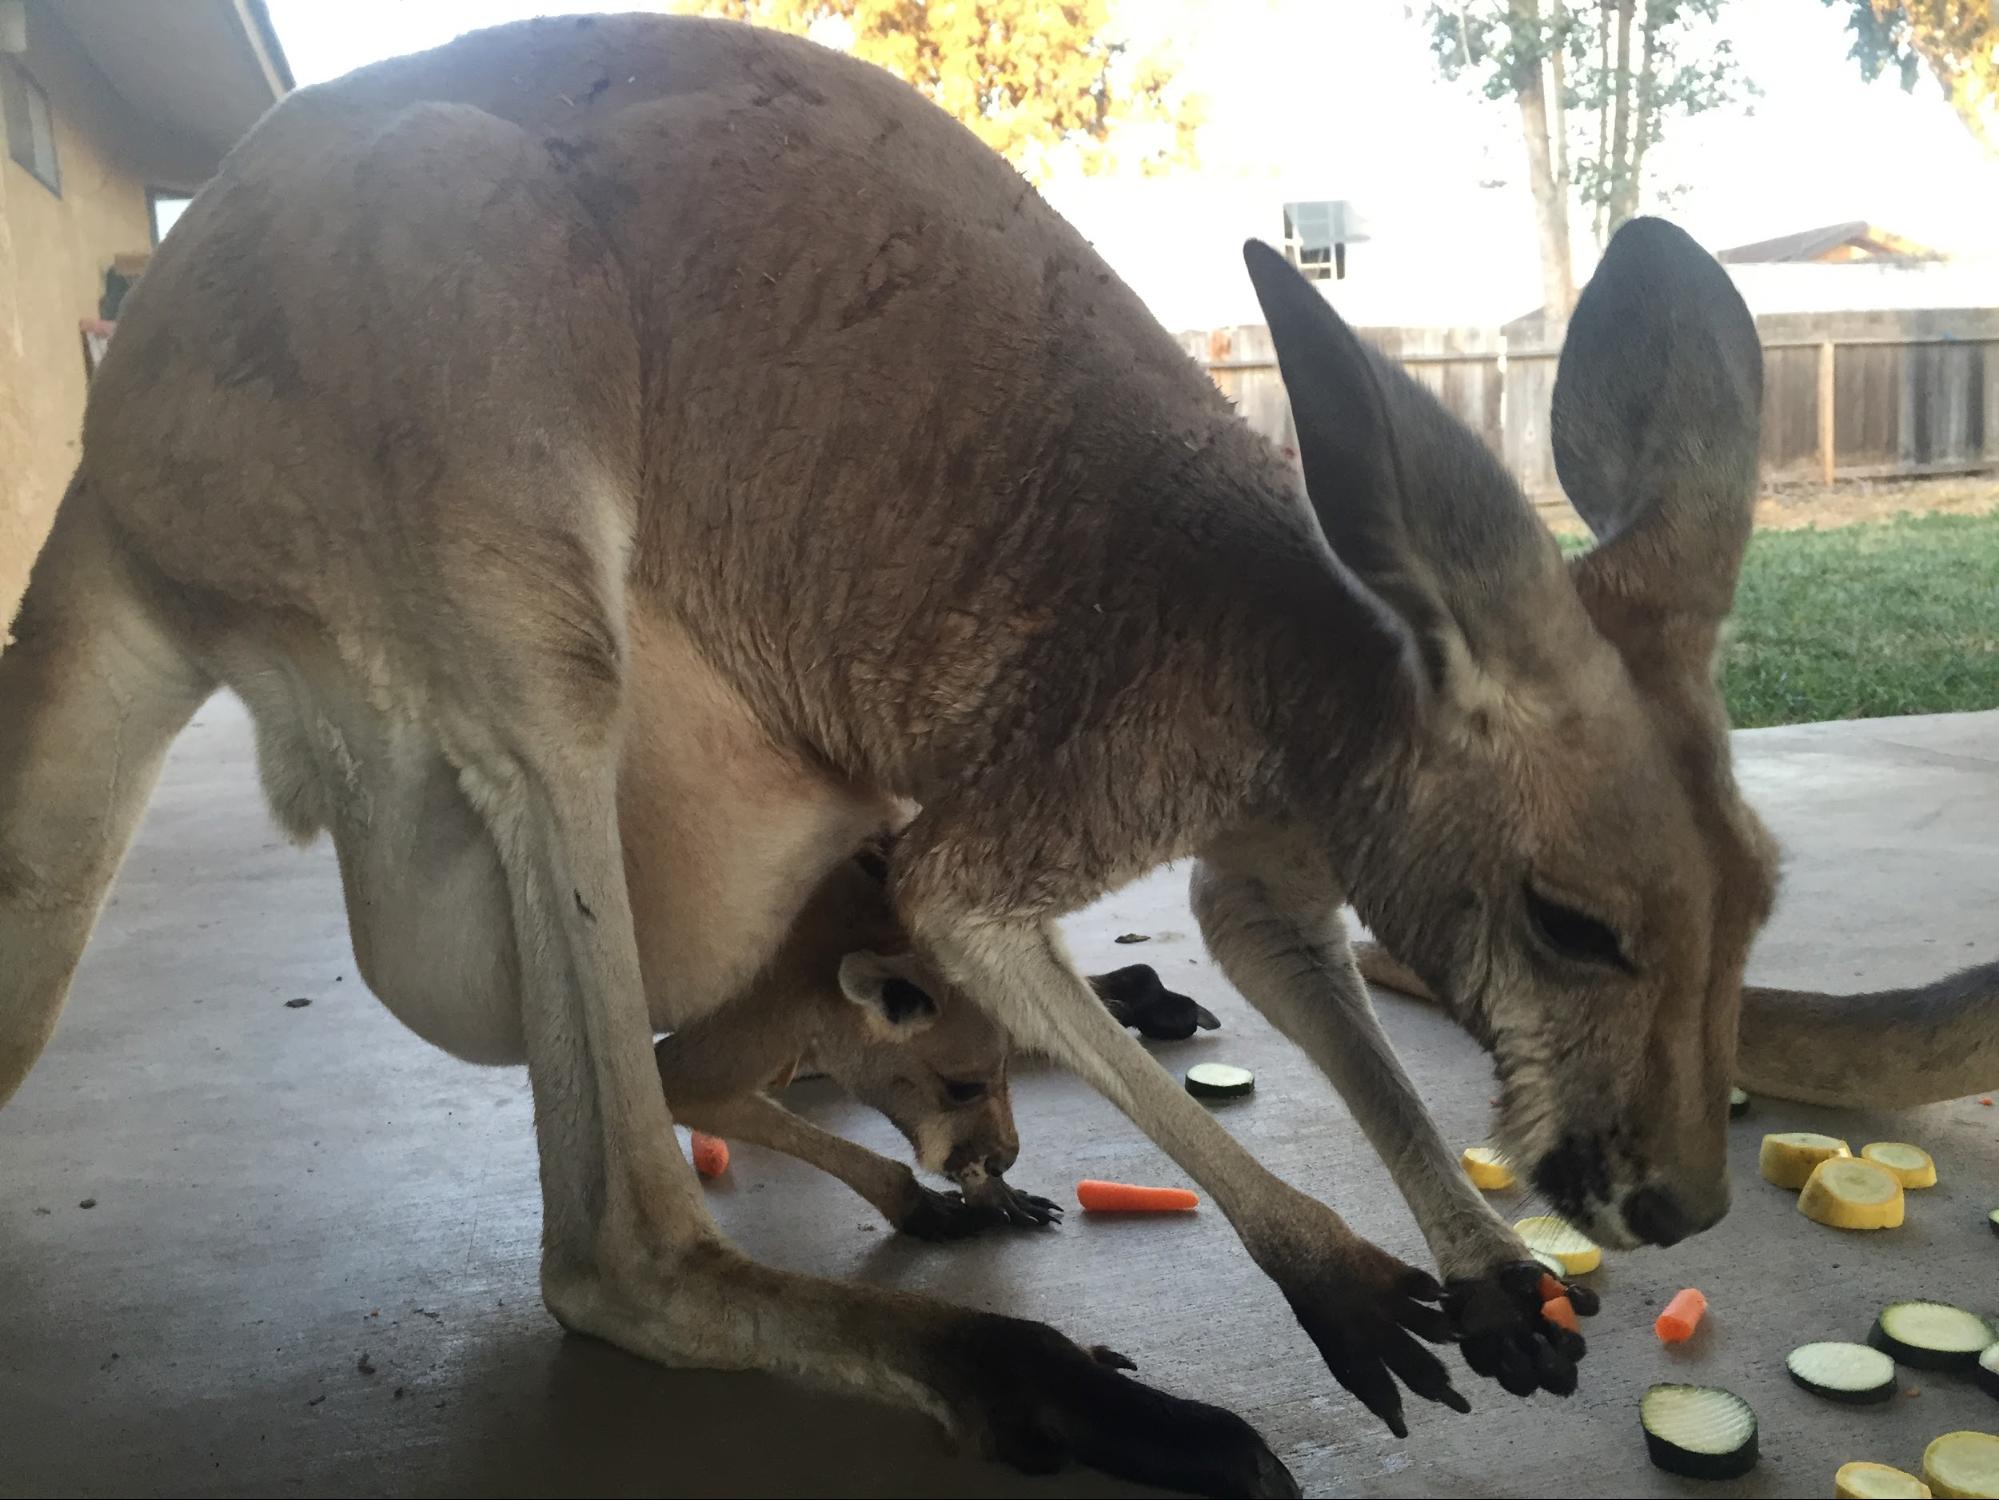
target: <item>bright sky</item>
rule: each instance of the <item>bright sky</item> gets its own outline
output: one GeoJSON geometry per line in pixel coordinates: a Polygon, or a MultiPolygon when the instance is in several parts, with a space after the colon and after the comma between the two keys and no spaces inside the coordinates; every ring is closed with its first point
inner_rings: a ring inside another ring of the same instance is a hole
{"type": "MultiPolygon", "coordinates": [[[[1514,112],[1438,81],[1422,27],[1402,0],[1118,0],[1120,19],[1140,47],[1170,40],[1183,60],[1183,77],[1209,104],[1198,175],[1169,189],[1197,221],[1204,193],[1214,202],[1255,182],[1280,198],[1349,198],[1386,239],[1399,226],[1421,226],[1426,242],[1449,238],[1452,224],[1464,225],[1453,274],[1481,275],[1480,225],[1528,219],[1523,156],[1514,112]]],[[[1727,110],[1675,125],[1653,155],[1660,178],[1686,187],[1669,212],[1698,238],[1715,248],[1847,219],[1864,219],[1955,253],[1999,253],[1999,166],[1981,152],[1926,77],[1911,96],[1890,79],[1865,85],[1847,56],[1841,15],[1817,0],[1736,0],[1725,8],[1726,30],[1747,73],[1764,89],[1751,114],[1727,110]]],[[[579,6],[518,0],[267,0],[299,83],[321,81],[376,59],[437,44],[464,30],[579,6]]],[[[1049,192],[1170,324],[1173,320],[1101,227],[1119,185],[1056,183],[1049,192]]],[[[1532,243],[1485,267],[1516,299],[1531,291],[1532,243]]],[[[666,8],[629,0],[611,9],[666,8]]],[[[1156,201],[1162,187],[1129,188],[1156,201]]]]}

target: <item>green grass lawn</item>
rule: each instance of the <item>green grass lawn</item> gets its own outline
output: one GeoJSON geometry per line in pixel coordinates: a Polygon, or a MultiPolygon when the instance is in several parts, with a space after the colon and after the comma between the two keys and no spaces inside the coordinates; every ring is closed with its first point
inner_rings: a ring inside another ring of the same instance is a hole
{"type": "Polygon", "coordinates": [[[1724,650],[1723,681],[1731,719],[1740,728],[1810,721],[1999,708],[1999,516],[1937,515],[1813,531],[1759,531],[1749,550],[1724,650]]]}

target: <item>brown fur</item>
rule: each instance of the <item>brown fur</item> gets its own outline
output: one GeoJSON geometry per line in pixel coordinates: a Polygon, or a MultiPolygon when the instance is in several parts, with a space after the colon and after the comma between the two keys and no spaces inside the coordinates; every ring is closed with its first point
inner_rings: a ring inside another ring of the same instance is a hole
{"type": "Polygon", "coordinates": [[[1710,660],[1753,493],[1760,364],[1752,326],[1719,267],[1657,220],[1625,227],[1576,312],[1553,413],[1563,480],[1604,541],[1573,575],[1492,458],[1266,249],[1248,255],[1293,399],[1311,502],[1082,240],[976,140],[882,73],[792,39],[678,18],[578,19],[502,28],[293,95],[238,148],[159,252],[93,390],[79,474],[0,675],[0,812],[16,896],[0,895],[0,1097],[33,1061],[165,745],[210,684],[235,687],[257,718],[267,792],[293,832],[332,831],[368,983],[418,1030],[467,1055],[528,1059],[542,1156],[545,1297],[563,1322],[660,1361],[786,1369],[921,1407],[996,1454],[1039,1466],[1067,1457],[1215,1493],[1285,1493],[1283,1468],[1236,1418],[1141,1387],[1047,1329],[755,1268],[723,1242],[669,1137],[646,1023],[698,1026],[775,953],[815,882],[899,801],[920,804],[890,870],[895,910],[927,960],[1023,1043],[1049,1052],[1116,1101],[1213,1196],[1343,1382],[1400,1432],[1398,1385],[1462,1408],[1445,1366],[1411,1337],[1460,1340],[1471,1367],[1516,1391],[1572,1388],[1576,1348],[1545,1332],[1520,1242],[1467,1185],[1375,1023],[1338,923],[1348,898],[1492,1046],[1506,1086],[1500,1138],[1602,1240],[1672,1239],[1719,1217],[1740,966],[1770,896],[1767,842],[1734,791],[1710,660]],[[1066,962],[1049,922],[1165,859],[1192,854],[1202,931],[1238,987],[1324,1067],[1402,1185],[1448,1287],[1385,1254],[1265,1168],[1145,1055],[1066,962]]]}

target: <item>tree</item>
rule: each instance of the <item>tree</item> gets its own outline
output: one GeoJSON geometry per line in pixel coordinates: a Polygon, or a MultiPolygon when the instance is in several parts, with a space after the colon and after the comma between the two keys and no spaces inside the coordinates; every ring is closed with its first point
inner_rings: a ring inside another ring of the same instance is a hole
{"type": "Polygon", "coordinates": [[[1892,66],[1898,70],[1904,90],[1913,90],[1922,67],[1928,67],[1966,128],[1987,152],[1999,157],[1999,28],[1993,0],[1824,0],[1827,5],[1850,10],[1848,28],[1853,37],[1850,55],[1870,81],[1892,66]]]}
{"type": "Polygon", "coordinates": [[[898,75],[966,125],[1037,182],[1065,159],[1093,172],[1129,160],[1148,173],[1193,163],[1202,101],[1177,89],[1169,59],[1162,54],[1138,56],[1112,30],[1107,0],[741,0],[680,0],[680,8],[816,37],[898,75]]]}
{"type": "Polygon", "coordinates": [[[1474,80],[1490,99],[1512,99],[1520,117],[1540,245],[1544,306],[1551,316],[1564,319],[1576,300],[1569,211],[1577,202],[1587,209],[1598,245],[1637,212],[1644,194],[1646,157],[1670,120],[1703,112],[1755,92],[1736,65],[1728,39],[1712,34],[1723,0],[1453,0],[1429,5],[1432,48],[1446,78],[1474,80]]]}

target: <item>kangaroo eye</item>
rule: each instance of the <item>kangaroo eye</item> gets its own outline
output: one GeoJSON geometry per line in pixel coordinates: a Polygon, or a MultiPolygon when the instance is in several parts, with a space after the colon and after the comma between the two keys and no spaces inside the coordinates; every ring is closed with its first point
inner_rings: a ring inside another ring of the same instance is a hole
{"type": "Polygon", "coordinates": [[[987,1094],[988,1084],[982,1080],[955,1081],[943,1080],[943,1086],[946,1094],[952,1103],[961,1105],[976,1102],[987,1094]]]}
{"type": "Polygon", "coordinates": [[[1546,946],[1562,957],[1577,961],[1606,965],[1630,972],[1634,970],[1616,934],[1598,919],[1541,896],[1530,885],[1525,892],[1528,915],[1536,935],[1546,946]]]}

